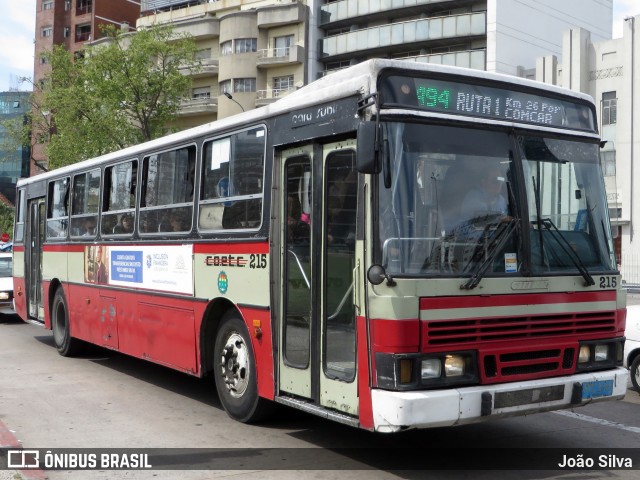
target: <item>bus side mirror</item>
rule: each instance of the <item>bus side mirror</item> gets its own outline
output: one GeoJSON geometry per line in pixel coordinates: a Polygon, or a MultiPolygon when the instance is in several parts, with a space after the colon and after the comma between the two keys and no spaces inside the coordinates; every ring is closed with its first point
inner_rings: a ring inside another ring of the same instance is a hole
{"type": "Polygon", "coordinates": [[[359,173],[368,174],[377,174],[381,172],[380,163],[380,158],[378,145],[379,141],[375,130],[380,127],[374,121],[365,121],[358,124],[357,137],[357,169],[359,173]]]}

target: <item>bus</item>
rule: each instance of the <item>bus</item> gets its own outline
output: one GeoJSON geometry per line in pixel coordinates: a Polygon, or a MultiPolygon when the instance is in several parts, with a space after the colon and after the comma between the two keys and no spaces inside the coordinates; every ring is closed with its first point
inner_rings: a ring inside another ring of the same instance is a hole
{"type": "Polygon", "coordinates": [[[15,307],[21,318],[51,330],[58,353],[70,357],[90,343],[213,381],[227,415],[241,422],[257,422],[280,403],[362,429],[380,432],[458,425],[623,398],[629,374],[622,366],[626,305],[615,257],[599,153],[595,105],[589,96],[525,79],[453,67],[376,58],[328,75],[266,106],[18,181],[14,244],[15,307]]]}

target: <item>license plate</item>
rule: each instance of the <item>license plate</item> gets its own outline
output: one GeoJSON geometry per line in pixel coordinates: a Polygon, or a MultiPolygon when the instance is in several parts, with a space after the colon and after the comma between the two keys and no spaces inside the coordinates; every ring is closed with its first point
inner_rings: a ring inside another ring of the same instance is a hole
{"type": "Polygon", "coordinates": [[[608,380],[604,381],[598,381],[586,382],[582,384],[582,399],[599,398],[597,397],[611,396],[613,392],[613,380],[608,380]]]}

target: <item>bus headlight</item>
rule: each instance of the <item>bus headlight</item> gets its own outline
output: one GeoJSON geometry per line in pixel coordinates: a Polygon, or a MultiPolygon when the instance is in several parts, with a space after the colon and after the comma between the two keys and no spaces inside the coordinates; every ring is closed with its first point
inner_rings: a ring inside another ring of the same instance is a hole
{"type": "Polygon", "coordinates": [[[433,388],[451,386],[475,384],[479,383],[479,378],[476,359],[477,354],[474,350],[465,352],[445,353],[438,353],[429,355],[413,354],[398,354],[376,353],[376,371],[377,387],[392,390],[414,390],[422,388],[433,388]]]}
{"type": "Polygon", "coordinates": [[[578,357],[577,372],[591,371],[604,369],[622,365],[622,354],[624,343],[624,338],[615,338],[617,339],[589,341],[580,342],[578,357]]]}
{"type": "Polygon", "coordinates": [[[441,374],[441,363],[440,359],[434,358],[429,359],[423,359],[421,363],[421,378],[424,379],[440,378],[441,374]]]}
{"type": "Polygon", "coordinates": [[[444,362],[445,370],[445,375],[448,377],[455,377],[464,375],[465,371],[465,361],[463,357],[459,355],[447,355],[444,362]]]}
{"type": "Polygon", "coordinates": [[[579,352],[578,361],[579,364],[584,364],[589,362],[590,360],[590,349],[588,345],[582,345],[580,348],[579,352]]]}

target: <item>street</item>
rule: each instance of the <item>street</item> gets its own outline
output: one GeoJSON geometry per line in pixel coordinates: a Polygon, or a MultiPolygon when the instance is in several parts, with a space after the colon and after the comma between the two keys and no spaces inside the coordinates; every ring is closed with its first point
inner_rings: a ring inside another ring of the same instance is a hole
{"type": "MultiPolygon", "coordinates": [[[[268,448],[326,448],[367,447],[373,449],[423,449],[472,447],[513,448],[640,448],[640,395],[630,389],[624,401],[596,404],[570,411],[546,413],[467,426],[407,432],[395,435],[373,434],[283,407],[274,419],[259,425],[245,425],[231,420],[223,410],[210,383],[160,366],[101,349],[95,349],[81,358],[63,358],[56,352],[50,332],[12,317],[0,317],[0,428],[4,424],[26,448],[268,448]]],[[[298,462],[293,470],[238,470],[235,464],[225,471],[48,471],[44,474],[51,479],[148,479],[184,478],[189,479],[220,478],[230,476],[244,478],[341,478],[425,478],[420,472],[371,470],[371,465],[362,465],[362,470],[320,470],[317,465],[305,469],[305,462],[298,462]]],[[[473,478],[563,478],[572,472],[533,471],[525,472],[473,472],[473,478]]],[[[637,470],[614,470],[606,473],[610,478],[636,478],[637,470]]],[[[428,478],[457,478],[462,472],[441,472],[428,478]]]]}

